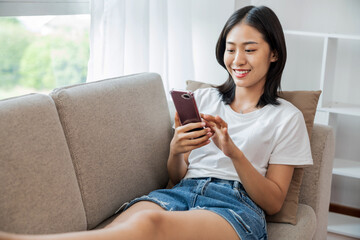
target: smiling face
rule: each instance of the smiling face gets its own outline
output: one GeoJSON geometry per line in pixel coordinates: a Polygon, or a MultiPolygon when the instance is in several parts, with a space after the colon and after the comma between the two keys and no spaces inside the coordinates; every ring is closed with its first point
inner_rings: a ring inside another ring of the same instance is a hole
{"type": "Polygon", "coordinates": [[[237,87],[263,89],[266,80],[266,76],[271,62],[275,62],[277,59],[273,51],[271,52],[269,45],[263,38],[261,33],[256,29],[242,22],[233,27],[226,37],[226,47],[224,55],[224,62],[227,70],[232,77],[237,87]]]}

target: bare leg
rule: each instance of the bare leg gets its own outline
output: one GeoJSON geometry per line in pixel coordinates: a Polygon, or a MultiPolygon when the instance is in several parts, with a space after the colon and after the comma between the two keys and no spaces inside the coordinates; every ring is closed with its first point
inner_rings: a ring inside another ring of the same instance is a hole
{"type": "Polygon", "coordinates": [[[118,225],[128,220],[137,213],[140,212],[147,210],[161,211],[165,211],[163,208],[156,204],[152,202],[148,201],[141,201],[133,205],[128,209],[117,217],[108,225],[105,228],[113,227],[118,225]]]}
{"type": "Polygon", "coordinates": [[[113,228],[97,230],[86,231],[80,232],[75,232],[55,234],[31,235],[14,234],[4,233],[0,232],[0,240],[99,240],[128,239],[130,240],[135,239],[136,235],[128,229],[119,226],[117,229],[113,228]]]}
{"type": "Polygon", "coordinates": [[[235,231],[227,221],[213,212],[202,210],[198,210],[179,212],[166,212],[161,206],[149,201],[142,201],[135,204],[116,218],[106,227],[117,227],[118,225],[130,220],[135,220],[135,222],[141,222],[142,220],[146,223],[149,218],[154,226],[151,229],[155,231],[150,234],[144,234],[142,239],[154,239],[158,240],[165,239],[178,240],[191,239],[239,239],[235,231]],[[149,238],[152,233],[153,238],[149,238]]]}
{"type": "MultiPolygon", "coordinates": [[[[138,211],[133,207],[134,214],[130,217],[119,218],[111,227],[105,229],[73,233],[31,236],[13,235],[2,237],[0,232],[0,240],[17,240],[21,239],[34,240],[86,240],[111,240],[115,239],[120,240],[139,240],[143,239],[150,240],[163,240],[167,239],[176,240],[203,240],[212,240],[225,239],[234,240],[239,239],[235,231],[227,221],[215,213],[205,210],[198,210],[179,212],[167,212],[159,209],[138,211]]],[[[142,208],[139,203],[136,208],[142,208]]]]}
{"type": "Polygon", "coordinates": [[[144,211],[148,210],[159,211],[166,211],[156,204],[149,201],[142,201],[132,205],[129,209],[122,213],[111,223],[104,229],[87,231],[79,232],[75,232],[60,234],[25,235],[19,234],[13,234],[0,232],[0,240],[68,240],[72,239],[81,240],[93,240],[102,239],[104,240],[109,239],[114,239],[114,236],[119,235],[123,237],[118,237],[115,239],[139,239],[137,238],[131,238],[138,235],[130,232],[133,230],[130,225],[135,221],[128,221],[134,214],[144,211]],[[111,227],[116,227],[116,229],[107,229],[111,227]],[[127,220],[128,224],[124,224],[127,220]],[[121,225],[119,224],[124,223],[121,225]],[[129,236],[126,235],[129,234],[129,236]]]}
{"type": "Polygon", "coordinates": [[[157,228],[150,239],[145,237],[141,239],[168,240],[217,240],[221,239],[234,240],[240,240],[236,232],[226,220],[217,214],[207,210],[191,210],[193,211],[171,212],[162,212],[156,211],[146,213],[153,216],[154,222],[157,228]]]}

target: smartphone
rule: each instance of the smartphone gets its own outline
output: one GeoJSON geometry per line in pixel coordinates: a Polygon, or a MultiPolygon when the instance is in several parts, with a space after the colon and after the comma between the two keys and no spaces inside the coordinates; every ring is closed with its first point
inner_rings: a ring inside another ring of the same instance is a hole
{"type": "MultiPolygon", "coordinates": [[[[184,125],[189,123],[193,123],[200,122],[202,121],[197,107],[193,93],[191,91],[187,91],[171,90],[170,93],[174,103],[175,107],[180,119],[181,125],[184,125]]],[[[198,129],[194,129],[191,131],[201,130],[204,128],[196,128],[198,129]]]]}

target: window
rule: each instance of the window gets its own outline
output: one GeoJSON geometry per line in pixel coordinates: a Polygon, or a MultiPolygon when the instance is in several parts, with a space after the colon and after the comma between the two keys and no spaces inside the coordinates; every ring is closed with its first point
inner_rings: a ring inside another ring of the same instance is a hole
{"type": "Polygon", "coordinates": [[[52,1],[10,1],[0,1],[0,51],[0,99],[26,94],[32,92],[48,93],[54,88],[77,83],[86,82],[87,66],[89,55],[89,39],[90,15],[85,10],[85,1],[52,1]],[[36,6],[29,7],[32,4],[36,6]]]}

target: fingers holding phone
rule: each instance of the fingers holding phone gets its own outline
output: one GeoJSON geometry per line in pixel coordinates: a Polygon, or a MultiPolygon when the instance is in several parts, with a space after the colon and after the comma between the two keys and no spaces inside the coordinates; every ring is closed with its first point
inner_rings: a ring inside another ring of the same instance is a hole
{"type": "Polygon", "coordinates": [[[206,128],[205,124],[202,120],[199,113],[193,93],[189,91],[183,91],[171,90],[170,93],[172,97],[176,110],[175,117],[175,134],[171,144],[171,151],[178,153],[184,153],[203,146],[211,142],[209,140],[212,134],[210,128],[206,128]]]}
{"type": "Polygon", "coordinates": [[[210,133],[211,135],[211,128],[207,127],[205,122],[201,122],[197,123],[190,123],[183,126],[180,126],[174,130],[178,132],[184,133],[184,137],[190,139],[198,139],[210,133]]]}
{"type": "Polygon", "coordinates": [[[176,125],[174,136],[171,142],[170,146],[172,153],[176,155],[188,152],[206,145],[210,143],[209,139],[212,135],[210,128],[205,127],[205,122],[190,123],[182,126],[177,126],[175,118],[175,127],[176,125]],[[199,129],[201,130],[194,130],[199,129]]]}

